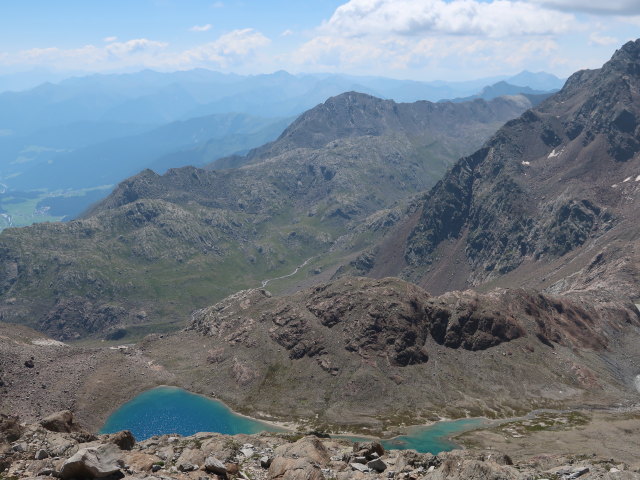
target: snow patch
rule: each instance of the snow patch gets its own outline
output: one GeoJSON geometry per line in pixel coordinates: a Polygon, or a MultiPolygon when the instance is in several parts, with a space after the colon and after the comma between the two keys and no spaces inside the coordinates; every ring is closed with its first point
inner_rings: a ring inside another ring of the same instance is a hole
{"type": "Polygon", "coordinates": [[[522,161],[521,163],[523,164],[521,165],[528,166],[531,164],[529,161],[522,161]]]}
{"type": "Polygon", "coordinates": [[[631,176],[623,180],[623,183],[629,182],[632,178],[631,176]]]}
{"type": "Polygon", "coordinates": [[[33,339],[31,343],[34,345],[41,346],[49,346],[64,347],[69,346],[64,343],[56,340],[44,338],[40,338],[38,339],[33,339]]]}
{"type": "Polygon", "coordinates": [[[640,175],[638,175],[635,180],[636,182],[640,182],[640,175]]]}
{"type": "Polygon", "coordinates": [[[552,149],[554,150],[548,155],[548,159],[554,158],[560,156],[564,149],[560,150],[561,151],[556,152],[556,149],[552,149]]]}
{"type": "Polygon", "coordinates": [[[617,188],[618,186],[618,184],[614,184],[613,183],[612,188],[617,188]]]}
{"type": "Polygon", "coordinates": [[[634,380],[634,384],[637,391],[640,392],[640,375],[636,375],[635,379],[634,380]]]}

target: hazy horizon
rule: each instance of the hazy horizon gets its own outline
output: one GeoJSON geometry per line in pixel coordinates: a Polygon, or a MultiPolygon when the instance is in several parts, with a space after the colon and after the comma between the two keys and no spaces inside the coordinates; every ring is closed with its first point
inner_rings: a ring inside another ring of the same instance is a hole
{"type": "Polygon", "coordinates": [[[523,70],[549,72],[563,79],[578,69],[598,67],[609,58],[613,49],[636,37],[640,19],[640,3],[630,0],[615,0],[596,6],[573,0],[318,0],[310,2],[239,0],[191,0],[187,3],[174,0],[142,0],[133,4],[119,0],[100,5],[76,0],[52,3],[41,0],[30,0],[0,7],[0,75],[50,71],[53,77],[85,75],[95,73],[129,73],[142,70],[175,71],[203,68],[226,73],[260,74],[284,70],[293,74],[328,73],[424,81],[459,81],[513,75],[523,70]]]}

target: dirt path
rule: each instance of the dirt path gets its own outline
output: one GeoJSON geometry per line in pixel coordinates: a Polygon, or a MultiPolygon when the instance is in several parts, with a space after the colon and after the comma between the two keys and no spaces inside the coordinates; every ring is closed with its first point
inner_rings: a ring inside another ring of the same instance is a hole
{"type": "Polygon", "coordinates": [[[292,273],[278,277],[269,279],[263,280],[261,285],[263,289],[264,288],[271,282],[273,281],[282,279],[290,277],[296,274],[302,268],[308,264],[308,262],[312,260],[316,256],[313,256],[304,261],[302,264],[297,267],[296,268],[292,273]]]}

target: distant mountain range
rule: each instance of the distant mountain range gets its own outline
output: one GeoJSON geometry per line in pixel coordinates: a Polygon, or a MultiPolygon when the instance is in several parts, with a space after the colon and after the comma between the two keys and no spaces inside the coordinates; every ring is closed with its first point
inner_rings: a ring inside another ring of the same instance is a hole
{"type": "MultiPolygon", "coordinates": [[[[203,69],[170,73],[147,71],[131,74],[75,77],[18,92],[0,93],[0,178],[4,191],[0,196],[0,226],[19,226],[41,221],[71,218],[108,193],[111,186],[146,167],[161,173],[169,168],[187,165],[200,166],[230,155],[239,155],[277,137],[293,117],[333,96],[348,91],[357,91],[399,101],[434,100],[474,95],[495,78],[464,82],[422,82],[339,75],[293,75],[282,71],[266,75],[244,76],[220,73],[203,69]]],[[[561,86],[561,80],[547,74],[524,72],[514,78],[530,85],[483,91],[481,97],[487,101],[503,94],[532,93],[540,84],[561,86]]],[[[232,156],[217,164],[221,168],[236,165],[232,156]]]]}

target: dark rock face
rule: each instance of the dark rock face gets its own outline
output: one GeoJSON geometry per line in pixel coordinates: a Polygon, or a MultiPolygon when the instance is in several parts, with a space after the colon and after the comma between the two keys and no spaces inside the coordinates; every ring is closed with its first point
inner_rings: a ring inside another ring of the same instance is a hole
{"type": "MultiPolygon", "coordinates": [[[[468,283],[475,285],[515,270],[527,259],[551,261],[581,247],[590,239],[602,236],[620,221],[623,194],[615,184],[634,172],[625,164],[636,161],[640,146],[640,95],[640,41],[626,43],[601,70],[579,72],[572,76],[561,91],[534,109],[507,123],[480,151],[459,161],[441,181],[424,198],[422,216],[405,241],[404,259],[411,269],[444,263],[437,250],[448,241],[460,243],[472,272],[468,283]]],[[[633,181],[635,174],[624,181],[633,181]]]]}
{"type": "Polygon", "coordinates": [[[125,309],[117,305],[97,304],[82,298],[74,297],[60,300],[44,317],[40,325],[41,330],[49,332],[62,340],[76,339],[84,334],[99,331],[117,324],[128,318],[128,314],[125,309]]]}

